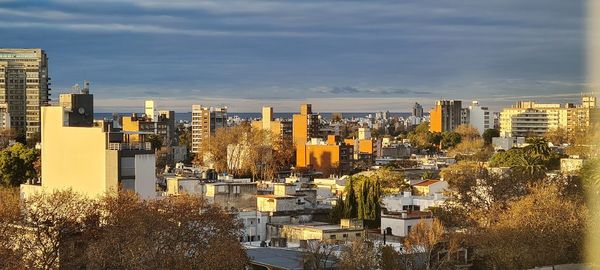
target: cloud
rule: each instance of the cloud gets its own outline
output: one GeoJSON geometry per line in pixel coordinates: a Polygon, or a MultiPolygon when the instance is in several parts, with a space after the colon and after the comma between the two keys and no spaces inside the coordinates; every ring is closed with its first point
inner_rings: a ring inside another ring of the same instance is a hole
{"type": "Polygon", "coordinates": [[[370,88],[360,89],[355,87],[347,86],[334,86],[332,87],[321,86],[310,89],[314,92],[322,94],[357,94],[380,95],[392,95],[396,94],[401,95],[428,95],[432,93],[428,91],[415,91],[403,88],[370,88]]]}

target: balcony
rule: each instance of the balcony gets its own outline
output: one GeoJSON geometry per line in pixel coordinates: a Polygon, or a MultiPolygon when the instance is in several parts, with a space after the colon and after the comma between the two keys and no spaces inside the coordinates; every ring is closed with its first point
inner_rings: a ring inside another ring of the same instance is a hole
{"type": "Polygon", "coordinates": [[[150,141],[145,143],[109,143],[108,146],[108,150],[150,150],[152,149],[150,141]]]}

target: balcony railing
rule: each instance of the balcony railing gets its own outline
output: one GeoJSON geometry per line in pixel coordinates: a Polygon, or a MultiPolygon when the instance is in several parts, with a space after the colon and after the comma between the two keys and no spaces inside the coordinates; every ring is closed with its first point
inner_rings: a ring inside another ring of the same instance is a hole
{"type": "Polygon", "coordinates": [[[136,144],[128,143],[109,143],[108,146],[108,150],[150,150],[152,149],[150,141],[145,143],[134,143],[136,144]]]}

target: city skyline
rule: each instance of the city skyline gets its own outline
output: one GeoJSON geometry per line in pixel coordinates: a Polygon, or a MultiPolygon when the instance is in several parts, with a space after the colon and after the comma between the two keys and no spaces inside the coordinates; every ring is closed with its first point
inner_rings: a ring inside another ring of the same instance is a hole
{"type": "Polygon", "coordinates": [[[263,105],[271,105],[279,112],[295,112],[301,103],[310,103],[320,112],[334,111],[355,112],[381,111],[408,112],[416,101],[428,111],[437,99],[477,100],[495,112],[520,100],[561,103],[578,101],[585,85],[584,66],[584,1],[507,1],[444,3],[429,1],[398,3],[385,1],[369,2],[349,1],[343,4],[325,1],[257,1],[255,5],[246,5],[242,2],[196,1],[113,1],[105,3],[97,0],[15,1],[0,1],[0,28],[6,38],[2,47],[42,48],[48,53],[53,99],[84,79],[92,81],[92,92],[96,97],[97,112],[138,111],[143,100],[152,99],[162,106],[180,112],[189,112],[192,104],[208,106],[227,106],[231,112],[258,112],[263,105]]]}

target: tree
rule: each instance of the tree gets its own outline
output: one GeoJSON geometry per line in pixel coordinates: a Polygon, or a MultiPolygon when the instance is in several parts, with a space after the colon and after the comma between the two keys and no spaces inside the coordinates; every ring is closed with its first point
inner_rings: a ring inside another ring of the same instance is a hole
{"type": "Polygon", "coordinates": [[[0,129],[0,149],[4,149],[4,148],[8,147],[11,140],[15,140],[16,136],[16,131],[15,133],[14,129],[0,129]]]}
{"type": "Polygon", "coordinates": [[[439,220],[435,219],[433,221],[429,222],[422,220],[410,230],[410,231],[404,242],[405,252],[414,256],[416,261],[422,262],[427,270],[434,268],[433,254],[436,249],[444,240],[445,229],[439,220]]]}
{"type": "Polygon", "coordinates": [[[40,154],[38,150],[29,148],[19,143],[17,143],[10,147],[0,150],[0,185],[9,186],[17,186],[25,182],[26,180],[36,178],[38,177],[38,171],[36,171],[36,163],[39,158],[40,154]]]}
{"type": "Polygon", "coordinates": [[[244,250],[239,241],[241,224],[228,213],[216,205],[206,203],[202,198],[188,195],[164,198],[160,200],[143,201],[134,193],[111,194],[101,201],[101,208],[105,214],[103,225],[95,235],[86,252],[90,268],[115,269],[145,269],[149,267],[163,269],[243,269],[248,261],[244,250]]]}
{"type": "Polygon", "coordinates": [[[527,160],[526,155],[522,149],[514,148],[507,151],[499,152],[492,157],[489,162],[489,167],[506,167],[527,166],[527,160]]]}
{"type": "Polygon", "coordinates": [[[551,150],[549,146],[548,147],[548,143],[544,138],[540,138],[535,137],[531,138],[528,138],[527,141],[528,145],[523,149],[526,155],[527,154],[536,157],[540,157],[545,158],[549,156],[551,152],[551,150]]]}
{"type": "Polygon", "coordinates": [[[544,139],[549,142],[550,142],[554,145],[561,145],[567,143],[569,143],[569,134],[567,130],[563,128],[559,127],[548,130],[544,135],[544,139]]]}
{"type": "Polygon", "coordinates": [[[337,245],[333,242],[325,240],[309,240],[306,247],[303,251],[304,269],[317,270],[323,270],[332,268],[336,263],[337,259],[335,253],[337,249],[337,245]]]}
{"type": "Polygon", "coordinates": [[[377,249],[372,241],[364,240],[354,240],[351,244],[344,247],[340,255],[340,268],[346,270],[344,269],[353,270],[364,270],[377,269],[379,265],[379,261],[377,249]]]}
{"type": "Polygon", "coordinates": [[[442,149],[448,149],[453,147],[460,143],[462,138],[460,134],[456,132],[444,132],[441,134],[442,138],[440,143],[442,149]]]}
{"type": "Polygon", "coordinates": [[[529,269],[538,266],[573,263],[581,263],[584,246],[584,238],[586,231],[586,222],[588,213],[581,201],[575,201],[568,197],[561,196],[558,187],[551,185],[533,186],[530,194],[516,201],[510,203],[508,210],[499,214],[498,221],[482,233],[480,241],[481,245],[478,252],[498,267],[504,269],[529,269]]]}
{"type": "Polygon", "coordinates": [[[473,126],[469,124],[462,124],[457,127],[454,130],[455,133],[459,134],[462,139],[467,140],[472,140],[480,138],[480,135],[478,130],[473,126]]]}
{"type": "Polygon", "coordinates": [[[346,199],[344,202],[344,218],[357,218],[358,214],[358,208],[357,210],[358,202],[354,185],[354,178],[350,177],[347,182],[346,187],[346,199]]]}
{"type": "Polygon", "coordinates": [[[6,188],[0,187],[0,265],[0,269],[26,269],[25,266],[23,257],[24,253],[17,250],[14,239],[15,229],[14,225],[18,220],[21,215],[20,199],[19,194],[19,188],[6,188]]]}
{"type": "Polygon", "coordinates": [[[491,145],[492,143],[492,138],[501,136],[499,130],[495,129],[487,129],[483,132],[482,137],[486,145],[491,145]]]}
{"type": "Polygon", "coordinates": [[[389,194],[401,192],[407,189],[410,189],[410,184],[405,180],[404,173],[400,171],[396,171],[388,168],[381,168],[377,170],[371,177],[375,179],[376,181],[380,183],[381,189],[384,194],[389,194]]]}
{"type": "Polygon", "coordinates": [[[164,142],[163,141],[162,137],[156,134],[150,134],[146,136],[145,139],[146,142],[150,142],[152,150],[156,150],[161,148],[162,147],[164,142]]]}

